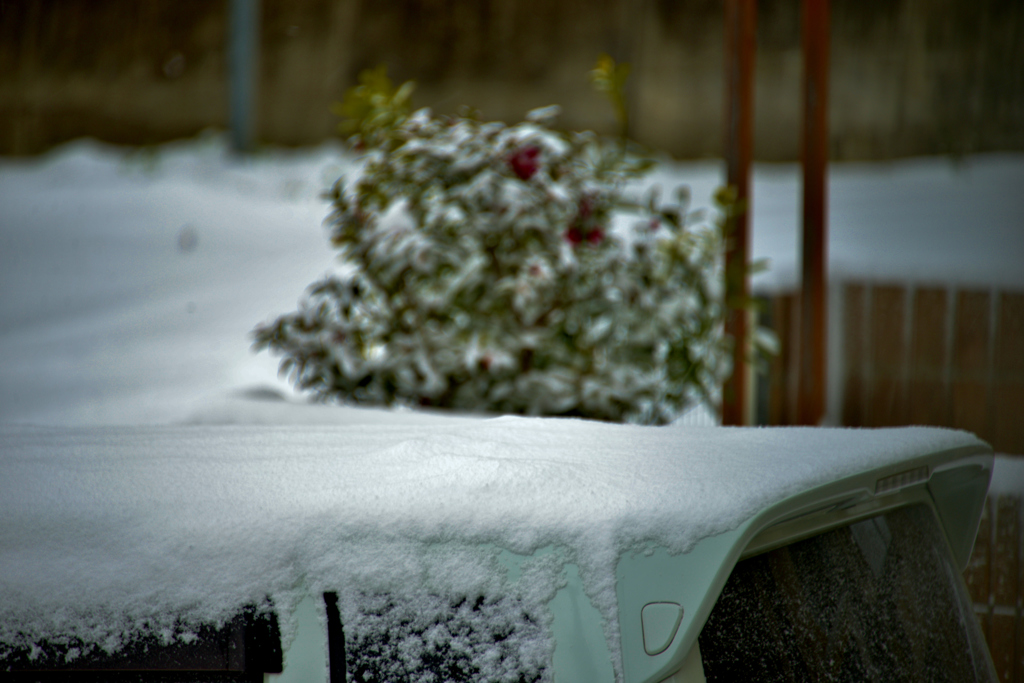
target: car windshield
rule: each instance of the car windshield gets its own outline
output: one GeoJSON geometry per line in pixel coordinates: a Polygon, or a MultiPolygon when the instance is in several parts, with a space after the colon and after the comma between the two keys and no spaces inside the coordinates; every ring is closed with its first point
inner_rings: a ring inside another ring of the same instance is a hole
{"type": "Polygon", "coordinates": [[[707,680],[810,681],[996,681],[968,595],[931,509],[920,505],[893,511],[742,561],[736,566],[698,640],[707,680]]]}

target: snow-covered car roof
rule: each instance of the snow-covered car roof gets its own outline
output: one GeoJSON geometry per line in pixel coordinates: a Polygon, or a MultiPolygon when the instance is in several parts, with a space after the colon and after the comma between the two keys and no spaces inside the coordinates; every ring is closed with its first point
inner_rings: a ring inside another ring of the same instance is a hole
{"type": "MultiPolygon", "coordinates": [[[[698,543],[740,529],[758,514],[804,493],[865,472],[900,473],[930,453],[989,453],[987,446],[969,433],[930,428],[864,430],[799,428],[770,429],[643,427],[564,419],[443,417],[366,411],[364,420],[343,426],[207,426],[51,428],[4,425],[0,436],[0,644],[70,637],[111,650],[140,628],[186,638],[191,624],[226,620],[244,606],[271,600],[285,616],[305,596],[329,590],[368,593],[422,587],[437,593],[470,595],[500,589],[505,580],[501,553],[532,557],[549,548],[547,564],[576,564],[586,593],[602,615],[613,654],[618,640],[616,569],[627,552],[655,548],[674,556],[692,550],[698,543]]],[[[539,561],[532,600],[550,600],[558,580],[546,580],[539,561]]]]}

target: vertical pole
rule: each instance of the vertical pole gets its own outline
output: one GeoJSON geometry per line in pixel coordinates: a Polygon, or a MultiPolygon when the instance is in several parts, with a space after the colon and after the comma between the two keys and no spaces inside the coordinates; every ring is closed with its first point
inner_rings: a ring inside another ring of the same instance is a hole
{"type": "Polygon", "coordinates": [[[804,0],[802,29],[803,51],[803,95],[804,103],[801,155],[803,176],[802,225],[802,281],[801,290],[799,355],[800,359],[797,402],[798,424],[818,425],[824,416],[826,388],[826,279],[827,192],[826,179],[828,151],[829,4],[829,0],[804,0]]]}
{"type": "Polygon", "coordinates": [[[259,67],[260,0],[230,0],[229,39],[229,100],[231,143],[233,150],[240,153],[249,151],[253,148],[259,67]]]}
{"type": "Polygon", "coordinates": [[[344,632],[340,617],[340,611],[338,607],[338,596],[336,592],[325,592],[323,595],[327,620],[328,656],[328,683],[346,683],[346,653],[344,632]]]}
{"type": "Polygon", "coordinates": [[[732,374],[723,387],[722,406],[722,425],[742,425],[750,422],[747,413],[749,336],[747,311],[732,306],[749,298],[748,266],[749,260],[750,168],[752,158],[754,61],[756,44],[756,0],[725,0],[726,119],[725,132],[725,152],[728,185],[735,189],[738,212],[728,220],[725,264],[727,316],[725,331],[734,341],[732,374]]]}

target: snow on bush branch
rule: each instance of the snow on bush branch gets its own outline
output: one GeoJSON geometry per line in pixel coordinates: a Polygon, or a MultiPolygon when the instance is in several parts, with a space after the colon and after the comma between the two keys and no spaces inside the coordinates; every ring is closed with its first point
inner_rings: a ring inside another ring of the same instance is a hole
{"type": "Polygon", "coordinates": [[[255,346],[282,354],[281,368],[299,387],[323,398],[367,405],[417,405],[459,410],[538,415],[573,415],[615,421],[666,423],[695,400],[710,398],[728,370],[721,285],[722,219],[689,210],[687,189],[678,189],[672,202],[662,203],[655,188],[642,201],[627,189],[654,166],[625,143],[605,141],[590,132],[561,132],[551,127],[558,108],[536,109],[519,125],[479,121],[473,114],[441,118],[424,109],[409,114],[409,84],[394,92],[382,71],[369,72],[346,104],[355,146],[365,151],[365,163],[356,177],[338,179],[331,192],[330,238],[342,264],[338,272],[312,285],[297,311],[255,329],[255,346]]]}

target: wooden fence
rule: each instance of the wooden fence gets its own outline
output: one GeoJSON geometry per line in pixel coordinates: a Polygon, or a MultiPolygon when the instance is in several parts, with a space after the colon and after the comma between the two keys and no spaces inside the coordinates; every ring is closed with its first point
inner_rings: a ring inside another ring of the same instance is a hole
{"type": "MultiPolygon", "coordinates": [[[[951,427],[971,431],[990,443],[996,452],[1024,455],[1024,292],[928,287],[894,284],[848,283],[842,286],[840,311],[831,311],[841,319],[841,343],[831,347],[842,349],[840,362],[831,367],[840,367],[842,406],[830,406],[829,413],[845,426],[878,427],[914,424],[951,427]]],[[[782,425],[795,423],[796,376],[799,305],[795,294],[780,294],[771,299],[764,318],[780,337],[781,352],[769,369],[762,422],[782,425]]]]}
{"type": "Polygon", "coordinates": [[[1004,683],[1024,681],[1024,617],[1021,612],[1024,600],[1024,566],[1021,549],[1024,544],[1021,496],[1001,495],[988,498],[971,560],[964,575],[974,603],[975,613],[982,627],[1000,680],[1004,683]]]}
{"type": "MultiPolygon", "coordinates": [[[[832,419],[848,426],[880,427],[914,424],[967,429],[990,443],[996,452],[1024,456],[1024,293],[1003,291],[852,282],[840,286],[841,310],[831,312],[839,322],[840,339],[830,347],[842,352],[830,369],[837,372],[842,406],[829,406],[832,419]]],[[[999,495],[988,500],[970,564],[964,575],[1001,682],[1024,683],[1024,508],[1021,495],[999,495]]],[[[780,353],[772,362],[760,388],[759,422],[778,425],[795,424],[797,387],[799,300],[795,294],[780,294],[766,300],[762,323],[774,328],[780,340],[780,353]]]]}

